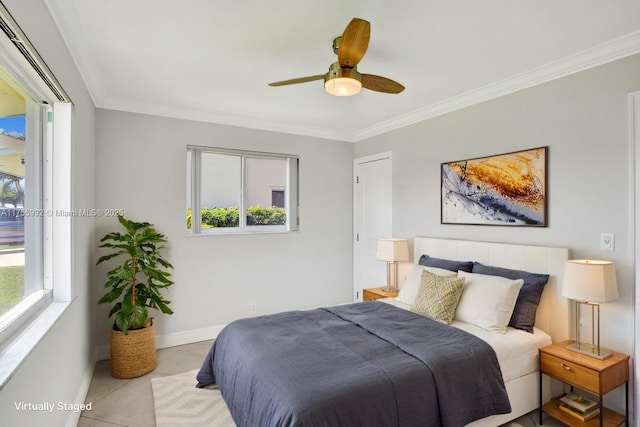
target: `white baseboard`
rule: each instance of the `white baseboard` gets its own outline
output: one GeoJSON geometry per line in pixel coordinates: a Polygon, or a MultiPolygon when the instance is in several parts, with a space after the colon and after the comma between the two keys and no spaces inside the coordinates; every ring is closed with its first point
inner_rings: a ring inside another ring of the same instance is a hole
{"type": "Polygon", "coordinates": [[[215,339],[221,331],[226,325],[220,325],[192,330],[169,334],[156,336],[156,348],[164,348],[193,343],[203,341],[215,339]]]}
{"type": "MultiPolygon", "coordinates": [[[[156,336],[156,348],[158,349],[171,347],[209,340],[215,339],[218,335],[225,325],[218,325],[209,327],[156,336]]],[[[110,358],[110,353],[109,344],[101,345],[96,347],[96,360],[105,360],[110,358]]]]}
{"type": "MultiPolygon", "coordinates": [[[[90,366],[86,370],[78,391],[76,397],[74,401],[76,404],[80,404],[84,403],[89,389],[90,387],[94,372],[96,363],[98,359],[94,357],[91,361],[90,366]]],[[[73,412],[75,411],[69,411],[69,416],[66,425],[69,427],[76,427],[78,424],[81,415],[81,411],[73,412]]]]}

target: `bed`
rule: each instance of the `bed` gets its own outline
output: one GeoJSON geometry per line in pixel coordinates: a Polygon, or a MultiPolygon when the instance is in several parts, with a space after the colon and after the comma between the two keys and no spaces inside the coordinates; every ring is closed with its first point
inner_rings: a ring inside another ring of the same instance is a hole
{"type": "MultiPolygon", "coordinates": [[[[227,326],[214,343],[198,374],[199,387],[216,382],[238,426],[334,426],[339,425],[400,426],[427,425],[493,427],[505,423],[537,408],[539,391],[537,348],[550,342],[569,338],[569,307],[558,286],[569,251],[565,248],[545,247],[419,237],[414,239],[415,265],[422,263],[421,256],[427,254],[433,259],[473,261],[485,266],[548,274],[548,280],[536,311],[535,326],[528,332],[510,327],[497,331],[473,319],[468,322],[453,319],[450,326],[415,313],[403,298],[284,313],[236,321],[227,326]]],[[[523,285],[521,280],[510,280],[505,294],[517,296],[523,285]]],[[[489,276],[461,272],[468,284],[489,276]]],[[[460,299],[460,305],[470,305],[472,292],[468,288],[460,299]]],[[[446,279],[431,272],[424,273],[459,285],[459,276],[446,279]]],[[[542,386],[545,400],[552,394],[548,380],[542,386]]]]}

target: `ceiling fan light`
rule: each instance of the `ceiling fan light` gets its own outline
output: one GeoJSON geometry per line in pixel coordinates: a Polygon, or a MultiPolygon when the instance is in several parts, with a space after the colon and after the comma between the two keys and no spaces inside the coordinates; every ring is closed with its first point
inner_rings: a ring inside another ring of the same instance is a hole
{"type": "Polygon", "coordinates": [[[359,93],[362,87],[362,79],[361,75],[356,68],[342,68],[338,62],[334,62],[330,67],[324,78],[325,82],[325,90],[330,94],[336,96],[351,96],[359,93]]]}
{"type": "Polygon", "coordinates": [[[325,90],[330,94],[336,96],[352,96],[359,93],[362,87],[362,83],[358,80],[353,78],[347,77],[336,77],[325,81],[325,90]]]}

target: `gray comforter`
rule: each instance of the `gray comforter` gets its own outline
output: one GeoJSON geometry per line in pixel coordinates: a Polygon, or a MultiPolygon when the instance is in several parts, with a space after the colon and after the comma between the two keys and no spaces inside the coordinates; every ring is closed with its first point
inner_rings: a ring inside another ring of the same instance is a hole
{"type": "Polygon", "coordinates": [[[486,416],[511,412],[510,406],[495,353],[489,345],[471,334],[381,302],[367,302],[306,311],[297,311],[240,320],[230,324],[220,333],[197,375],[198,387],[217,383],[237,426],[242,427],[285,426],[369,427],[414,426],[461,426],[486,416]]]}

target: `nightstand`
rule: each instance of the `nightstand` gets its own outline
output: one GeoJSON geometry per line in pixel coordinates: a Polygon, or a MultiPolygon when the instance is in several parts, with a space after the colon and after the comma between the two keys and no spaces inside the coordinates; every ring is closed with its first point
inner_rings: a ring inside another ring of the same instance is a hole
{"type": "Polygon", "coordinates": [[[539,380],[540,387],[539,402],[539,421],[542,426],[543,412],[566,425],[574,427],[585,426],[619,426],[623,424],[628,425],[628,397],[629,363],[630,356],[616,352],[609,358],[601,360],[578,353],[565,348],[572,341],[566,341],[539,348],[540,363],[539,380]],[[601,407],[600,416],[585,422],[563,412],[558,408],[558,399],[553,399],[542,407],[542,380],[543,374],[567,384],[596,396],[602,402],[603,395],[624,384],[625,388],[625,414],[620,414],[609,409],[601,407]]]}
{"type": "Polygon", "coordinates": [[[382,288],[367,288],[363,290],[363,301],[372,301],[383,298],[392,298],[398,296],[398,292],[387,292],[382,288]]]}

